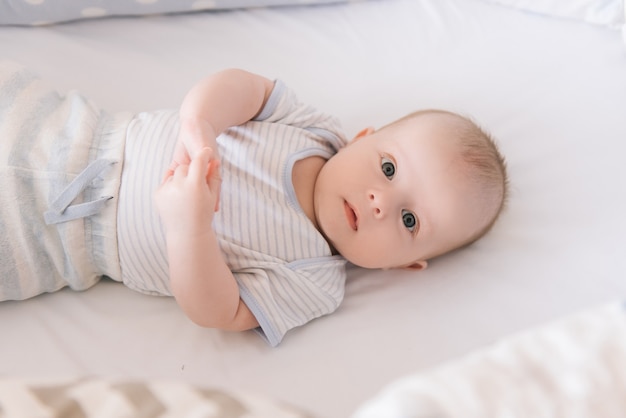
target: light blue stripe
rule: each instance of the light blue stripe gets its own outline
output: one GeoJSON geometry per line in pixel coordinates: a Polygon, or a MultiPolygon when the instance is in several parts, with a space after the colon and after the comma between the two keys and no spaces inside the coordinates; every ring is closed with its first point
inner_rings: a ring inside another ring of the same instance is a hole
{"type": "Polygon", "coordinates": [[[47,225],[55,224],[93,215],[103,209],[105,202],[113,197],[108,196],[92,201],[70,206],[72,202],[76,199],[95,178],[116,162],[104,159],[100,159],[91,162],[81,173],[80,172],[51,204],[49,210],[44,213],[44,218],[47,225]]]}
{"type": "Polygon", "coordinates": [[[336,153],[339,150],[346,145],[339,136],[332,132],[328,130],[320,128],[311,127],[306,128],[306,130],[322,138],[331,143],[336,153]]]}
{"type": "Polygon", "coordinates": [[[268,119],[275,111],[283,95],[286,90],[285,84],[280,80],[275,80],[274,87],[263,108],[261,112],[257,116],[254,120],[257,121],[262,121],[268,119]]]}
{"type": "Polygon", "coordinates": [[[248,308],[253,314],[257,320],[261,328],[256,330],[272,347],[276,347],[280,342],[282,338],[282,332],[276,330],[269,316],[257,301],[258,295],[252,295],[245,285],[243,286],[239,285],[240,296],[248,308]]]}
{"type": "Polygon", "coordinates": [[[289,156],[289,157],[283,171],[282,180],[285,188],[286,198],[289,204],[300,213],[305,214],[298,201],[293,185],[292,177],[293,175],[293,168],[296,162],[309,157],[318,156],[328,160],[332,155],[332,154],[323,150],[315,148],[307,148],[309,149],[304,149],[289,156]]]}

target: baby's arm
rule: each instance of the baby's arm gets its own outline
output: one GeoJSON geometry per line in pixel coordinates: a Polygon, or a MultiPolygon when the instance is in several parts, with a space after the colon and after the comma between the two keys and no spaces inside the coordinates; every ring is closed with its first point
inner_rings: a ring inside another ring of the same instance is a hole
{"type": "Polygon", "coordinates": [[[155,197],[158,210],[165,226],[170,272],[171,289],[179,305],[192,320],[201,326],[233,330],[243,330],[258,327],[257,320],[240,298],[237,282],[224,260],[211,224],[219,197],[220,180],[215,138],[228,127],[243,123],[253,118],[262,108],[273,88],[273,81],[239,70],[227,70],[203,80],[188,93],[181,107],[181,132],[174,161],[155,197]]]}
{"type": "Polygon", "coordinates": [[[216,138],[227,128],[245,123],[258,114],[270,95],[274,84],[271,80],[242,70],[232,69],[216,73],[199,82],[186,94],[180,109],[180,120],[181,126],[179,136],[170,171],[174,170],[178,164],[189,164],[191,158],[201,149],[208,146],[217,152],[216,138]]]}
{"type": "Polygon", "coordinates": [[[236,330],[249,329],[257,326],[254,317],[240,299],[237,283],[224,261],[211,225],[219,190],[219,162],[214,160],[211,149],[204,148],[198,152],[189,165],[181,164],[165,180],[156,193],[155,200],[165,227],[172,293],[183,310],[192,320],[202,326],[236,330]]]}

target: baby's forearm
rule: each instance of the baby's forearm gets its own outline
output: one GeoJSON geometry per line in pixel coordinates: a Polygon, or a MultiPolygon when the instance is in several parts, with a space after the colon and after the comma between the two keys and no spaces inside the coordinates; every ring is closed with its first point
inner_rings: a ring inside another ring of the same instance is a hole
{"type": "Polygon", "coordinates": [[[254,328],[259,325],[240,299],[238,285],[232,273],[224,261],[218,245],[217,239],[212,231],[208,230],[190,239],[189,235],[173,231],[166,236],[170,269],[170,281],[172,291],[178,303],[189,318],[199,325],[206,327],[230,330],[244,330],[254,328]]]}
{"type": "Polygon", "coordinates": [[[211,126],[215,134],[218,135],[231,126],[239,125],[248,121],[258,114],[273,88],[273,82],[261,76],[237,69],[231,69],[216,73],[202,80],[191,89],[184,99],[180,109],[181,120],[191,124],[199,120],[201,124],[205,123],[211,126]]]}
{"type": "Polygon", "coordinates": [[[160,215],[166,226],[166,235],[172,292],[185,313],[195,322],[202,326],[225,329],[241,330],[258,327],[258,322],[240,298],[237,282],[223,259],[216,237],[211,228],[212,211],[218,210],[220,187],[219,173],[215,170],[219,161],[216,137],[229,127],[245,123],[259,113],[273,89],[273,82],[263,77],[240,70],[226,70],[208,77],[192,88],[183,101],[180,111],[181,126],[172,162],[156,195],[160,215]],[[207,175],[207,164],[211,167],[207,175]]]}
{"type": "Polygon", "coordinates": [[[207,147],[212,149],[217,159],[218,148],[216,138],[227,128],[245,123],[256,116],[262,109],[273,88],[273,82],[261,76],[241,70],[232,69],[213,74],[195,85],[188,93],[184,99],[179,112],[180,118],[180,130],[174,154],[167,173],[172,173],[178,165],[188,163],[202,148],[207,147]]]}

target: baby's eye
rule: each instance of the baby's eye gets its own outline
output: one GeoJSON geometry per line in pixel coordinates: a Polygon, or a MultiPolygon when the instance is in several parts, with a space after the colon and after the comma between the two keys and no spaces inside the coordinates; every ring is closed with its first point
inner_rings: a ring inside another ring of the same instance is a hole
{"type": "Polygon", "coordinates": [[[390,180],[394,177],[396,169],[394,162],[388,158],[384,157],[382,157],[381,164],[381,168],[384,175],[390,180]]]}
{"type": "Polygon", "coordinates": [[[402,220],[404,225],[410,232],[414,232],[416,230],[417,226],[417,219],[414,213],[411,212],[407,210],[402,210],[402,220]]]}

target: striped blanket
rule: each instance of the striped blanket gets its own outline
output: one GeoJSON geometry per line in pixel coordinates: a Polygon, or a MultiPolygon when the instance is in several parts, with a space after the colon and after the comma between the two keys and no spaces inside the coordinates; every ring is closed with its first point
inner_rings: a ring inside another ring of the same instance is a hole
{"type": "Polygon", "coordinates": [[[14,379],[0,377],[0,418],[22,418],[26,417],[49,418],[123,418],[145,418],[154,417],[167,418],[204,417],[237,418],[308,418],[307,414],[290,406],[256,395],[203,388],[173,381],[108,380],[95,378],[43,380],[31,379],[14,379]]]}

